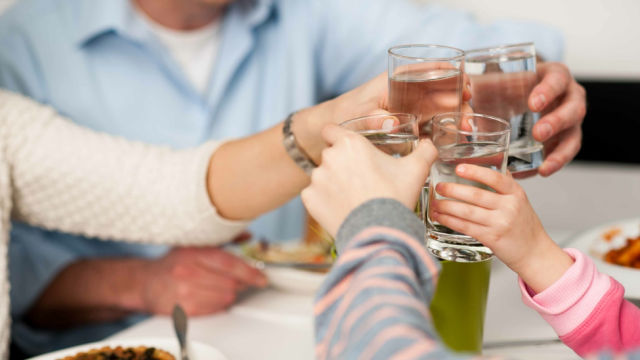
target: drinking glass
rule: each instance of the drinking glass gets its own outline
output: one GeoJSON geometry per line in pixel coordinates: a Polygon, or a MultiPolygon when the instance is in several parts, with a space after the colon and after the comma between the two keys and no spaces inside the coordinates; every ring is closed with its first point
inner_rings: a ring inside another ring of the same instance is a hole
{"type": "Polygon", "coordinates": [[[343,127],[356,132],[364,136],[374,145],[380,150],[394,157],[402,157],[408,155],[414,150],[418,143],[418,121],[416,115],[396,113],[397,114],[374,115],[350,120],[340,124],[343,127]]]}
{"type": "Polygon", "coordinates": [[[465,52],[451,47],[435,45],[402,45],[389,49],[389,108],[392,113],[407,113],[416,115],[421,124],[420,133],[421,138],[430,136],[431,128],[428,123],[433,116],[447,112],[461,112],[462,101],[465,52]]]}
{"type": "Polygon", "coordinates": [[[457,112],[441,114],[436,116],[432,119],[432,140],[438,151],[439,155],[430,172],[429,193],[427,211],[427,247],[436,256],[442,259],[458,262],[474,262],[487,260],[493,257],[493,253],[474,238],[455,231],[433,220],[432,215],[432,201],[447,199],[436,193],[435,188],[440,183],[454,183],[472,186],[486,190],[493,191],[492,189],[482,184],[464,179],[458,176],[455,171],[456,167],[461,164],[471,164],[480,166],[504,173],[506,169],[511,127],[507,121],[492,116],[457,112]]]}
{"type": "Polygon", "coordinates": [[[523,43],[525,44],[509,45],[468,51],[466,59],[466,73],[470,76],[472,97],[471,106],[474,112],[490,115],[509,121],[511,125],[511,141],[508,160],[508,169],[513,173],[521,173],[534,171],[539,168],[543,161],[543,145],[535,140],[532,135],[532,130],[540,115],[529,110],[528,101],[531,92],[538,82],[536,71],[536,55],[534,43],[523,43]]]}
{"type": "MultiPolygon", "coordinates": [[[[416,116],[412,114],[393,113],[386,115],[374,115],[350,120],[340,124],[343,127],[356,132],[364,136],[378,149],[389,155],[396,157],[402,157],[408,155],[416,148],[419,138],[419,122],[416,116]]],[[[420,219],[424,218],[425,201],[421,196],[415,208],[415,213],[420,219]]]]}

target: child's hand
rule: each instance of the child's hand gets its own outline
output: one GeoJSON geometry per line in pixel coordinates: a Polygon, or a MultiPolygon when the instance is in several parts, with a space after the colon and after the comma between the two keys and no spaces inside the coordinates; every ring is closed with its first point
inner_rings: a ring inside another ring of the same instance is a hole
{"type": "Polygon", "coordinates": [[[380,198],[395,199],[412,210],[415,206],[422,188],[429,174],[430,168],[437,157],[437,151],[430,141],[424,141],[409,155],[399,159],[388,155],[377,149],[363,136],[333,124],[326,126],[322,134],[329,147],[322,152],[322,165],[313,170],[310,186],[302,192],[301,197],[310,215],[334,238],[339,228],[350,212],[369,200],[380,198]]]}
{"type": "Polygon", "coordinates": [[[439,195],[456,200],[438,200],[431,203],[432,219],[456,231],[475,238],[493,251],[497,257],[513,270],[537,293],[541,292],[558,280],[573,263],[573,259],[562,250],[546,233],[540,221],[528,200],[524,191],[510,174],[504,175],[492,170],[473,165],[459,165],[456,169],[457,176],[484,184],[494,189],[496,193],[465,185],[449,183],[439,183],[435,189],[439,195]]]}

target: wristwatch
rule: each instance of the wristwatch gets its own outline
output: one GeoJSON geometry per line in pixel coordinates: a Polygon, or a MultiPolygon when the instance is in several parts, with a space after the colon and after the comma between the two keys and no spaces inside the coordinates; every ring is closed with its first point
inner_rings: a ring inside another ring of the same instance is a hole
{"type": "Polygon", "coordinates": [[[287,152],[292,159],[307,175],[311,176],[313,169],[317,167],[309,155],[299,146],[291,129],[291,126],[295,113],[293,113],[284,121],[283,133],[284,137],[283,140],[283,144],[287,152]]]}

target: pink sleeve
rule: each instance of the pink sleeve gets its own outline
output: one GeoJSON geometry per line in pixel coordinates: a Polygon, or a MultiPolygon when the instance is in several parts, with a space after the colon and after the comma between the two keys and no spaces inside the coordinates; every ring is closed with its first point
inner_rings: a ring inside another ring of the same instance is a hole
{"type": "Polygon", "coordinates": [[[567,249],[565,250],[576,262],[555,284],[537,295],[520,279],[523,302],[536,311],[552,326],[563,342],[582,357],[605,351],[626,352],[640,348],[640,309],[624,299],[624,288],[618,282],[606,275],[599,272],[591,259],[578,250],[567,249]]]}

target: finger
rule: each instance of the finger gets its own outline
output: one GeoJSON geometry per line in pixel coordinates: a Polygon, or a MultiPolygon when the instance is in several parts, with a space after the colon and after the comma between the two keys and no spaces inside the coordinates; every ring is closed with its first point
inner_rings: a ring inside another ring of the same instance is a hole
{"type": "Polygon", "coordinates": [[[537,69],[538,75],[542,80],[540,82],[532,91],[529,97],[529,106],[532,111],[539,112],[543,110],[557,98],[565,93],[572,79],[571,75],[568,70],[563,64],[555,63],[547,63],[538,65],[537,69]]]}
{"type": "Polygon", "coordinates": [[[235,256],[221,250],[214,251],[207,249],[208,251],[199,252],[197,258],[198,264],[213,271],[222,272],[226,275],[232,278],[249,285],[261,288],[266,287],[268,283],[264,274],[235,256]]]}
{"type": "Polygon", "coordinates": [[[202,266],[199,263],[194,264],[182,264],[174,267],[172,275],[177,280],[188,281],[191,283],[197,284],[202,287],[205,287],[222,291],[238,291],[244,287],[243,283],[216,269],[202,266]]]}
{"type": "Polygon", "coordinates": [[[412,153],[401,159],[401,161],[410,163],[416,168],[421,170],[420,172],[424,174],[425,180],[428,175],[430,168],[434,164],[438,157],[438,152],[431,140],[421,140],[418,145],[412,153]]]}
{"type": "Polygon", "coordinates": [[[467,102],[471,100],[472,96],[471,87],[471,83],[470,78],[465,72],[463,75],[463,94],[462,98],[463,102],[467,102]]]}
{"type": "Polygon", "coordinates": [[[567,164],[577,155],[581,148],[582,138],[582,131],[580,127],[574,127],[564,131],[559,135],[560,141],[553,151],[547,155],[545,160],[538,170],[541,176],[547,177],[558,171],[567,164]]]}
{"type": "Polygon", "coordinates": [[[205,289],[195,288],[189,288],[185,287],[180,291],[179,298],[179,302],[183,307],[188,316],[196,316],[207,315],[222,311],[234,304],[237,298],[237,294],[229,292],[218,292],[205,289]]]}
{"type": "Polygon", "coordinates": [[[533,129],[534,138],[538,141],[542,142],[546,141],[554,135],[559,133],[571,127],[580,126],[586,114],[586,102],[584,92],[581,86],[577,84],[573,84],[570,91],[568,92],[561,105],[540,119],[533,129]]]}
{"type": "Polygon", "coordinates": [[[444,197],[458,200],[488,209],[496,209],[499,199],[496,194],[473,186],[443,182],[436,185],[436,192],[440,195],[444,197]]]}
{"type": "Polygon", "coordinates": [[[331,146],[341,139],[353,133],[353,132],[338,125],[334,124],[328,124],[322,129],[321,135],[324,140],[328,146],[331,146]]]}
{"type": "Polygon", "coordinates": [[[432,212],[432,219],[441,224],[455,231],[468,236],[472,237],[476,239],[482,238],[484,233],[485,235],[489,229],[488,227],[466,220],[449,215],[436,212],[432,212]]]}
{"type": "Polygon", "coordinates": [[[488,186],[500,194],[511,194],[515,189],[514,185],[515,181],[509,176],[490,169],[474,165],[466,164],[456,166],[456,174],[462,178],[480,183],[488,186]]]}
{"type": "Polygon", "coordinates": [[[488,225],[491,218],[491,211],[481,207],[474,205],[452,200],[437,200],[431,202],[432,210],[442,215],[449,215],[481,225],[488,225]]]}

